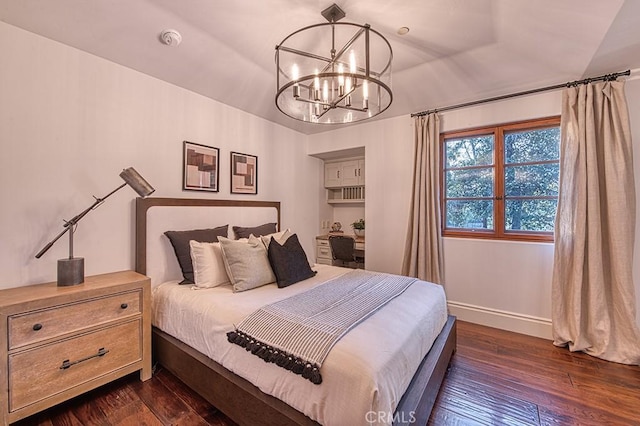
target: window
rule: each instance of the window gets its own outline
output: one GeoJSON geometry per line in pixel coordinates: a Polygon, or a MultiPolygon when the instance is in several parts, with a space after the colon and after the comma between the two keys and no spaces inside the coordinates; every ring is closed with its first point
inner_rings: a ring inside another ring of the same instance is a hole
{"type": "Polygon", "coordinates": [[[560,118],[555,117],[471,130],[446,133],[441,136],[442,145],[443,167],[442,179],[443,185],[442,195],[443,235],[465,237],[541,241],[552,241],[559,185],[559,172],[560,118]]]}

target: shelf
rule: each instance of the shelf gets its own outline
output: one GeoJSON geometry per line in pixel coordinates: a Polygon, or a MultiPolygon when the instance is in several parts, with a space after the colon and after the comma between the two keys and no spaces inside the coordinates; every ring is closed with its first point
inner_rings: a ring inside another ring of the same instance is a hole
{"type": "Polygon", "coordinates": [[[327,203],[332,204],[364,204],[366,200],[362,199],[329,199],[328,198],[327,203]]]}
{"type": "Polygon", "coordinates": [[[328,188],[326,197],[327,203],[332,204],[357,203],[361,204],[365,202],[365,186],[349,186],[351,187],[333,188],[328,188]]]}

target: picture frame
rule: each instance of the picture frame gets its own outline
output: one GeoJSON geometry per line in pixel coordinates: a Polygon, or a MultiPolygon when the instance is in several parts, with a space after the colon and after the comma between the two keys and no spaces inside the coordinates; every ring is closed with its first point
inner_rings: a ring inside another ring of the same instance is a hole
{"type": "Polygon", "coordinates": [[[249,194],[256,195],[258,186],[257,184],[258,172],[258,156],[236,152],[231,152],[230,156],[231,164],[230,170],[231,177],[230,182],[232,194],[249,194]]]}
{"type": "Polygon", "coordinates": [[[219,192],[219,166],[220,162],[219,155],[219,149],[215,147],[184,141],[183,144],[183,190],[219,192]]]}

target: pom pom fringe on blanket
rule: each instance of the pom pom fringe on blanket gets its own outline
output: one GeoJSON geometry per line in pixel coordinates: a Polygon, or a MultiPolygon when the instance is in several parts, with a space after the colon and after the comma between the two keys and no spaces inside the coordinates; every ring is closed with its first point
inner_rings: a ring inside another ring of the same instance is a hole
{"type": "Polygon", "coordinates": [[[263,307],[251,314],[240,323],[235,330],[227,333],[228,341],[238,345],[267,362],[273,363],[305,378],[316,384],[320,384],[322,380],[320,369],[324,360],[337,341],[351,329],[405,291],[417,279],[396,275],[370,272],[361,270],[354,270],[307,291],[263,307]]]}

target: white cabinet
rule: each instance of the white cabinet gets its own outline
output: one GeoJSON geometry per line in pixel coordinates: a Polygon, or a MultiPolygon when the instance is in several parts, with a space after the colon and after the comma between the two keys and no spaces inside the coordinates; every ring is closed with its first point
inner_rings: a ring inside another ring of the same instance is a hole
{"type": "Polygon", "coordinates": [[[333,264],[332,254],[328,239],[324,238],[316,238],[316,263],[320,264],[324,264],[331,265],[333,264]]]}
{"type": "Polygon", "coordinates": [[[359,160],[347,161],[340,163],[342,168],[342,186],[361,186],[365,184],[364,159],[359,160]]]}
{"type": "Polygon", "coordinates": [[[325,163],[325,188],[336,187],[340,187],[342,184],[341,174],[342,170],[342,163],[325,163]]]}
{"type": "Polygon", "coordinates": [[[329,162],[325,163],[325,187],[330,188],[354,186],[362,186],[365,184],[364,159],[355,159],[336,162],[329,162]]]}
{"type": "Polygon", "coordinates": [[[364,159],[360,158],[347,159],[325,162],[325,183],[324,185],[327,190],[327,202],[331,204],[348,203],[360,203],[364,202],[365,194],[365,184],[364,159]]]}

